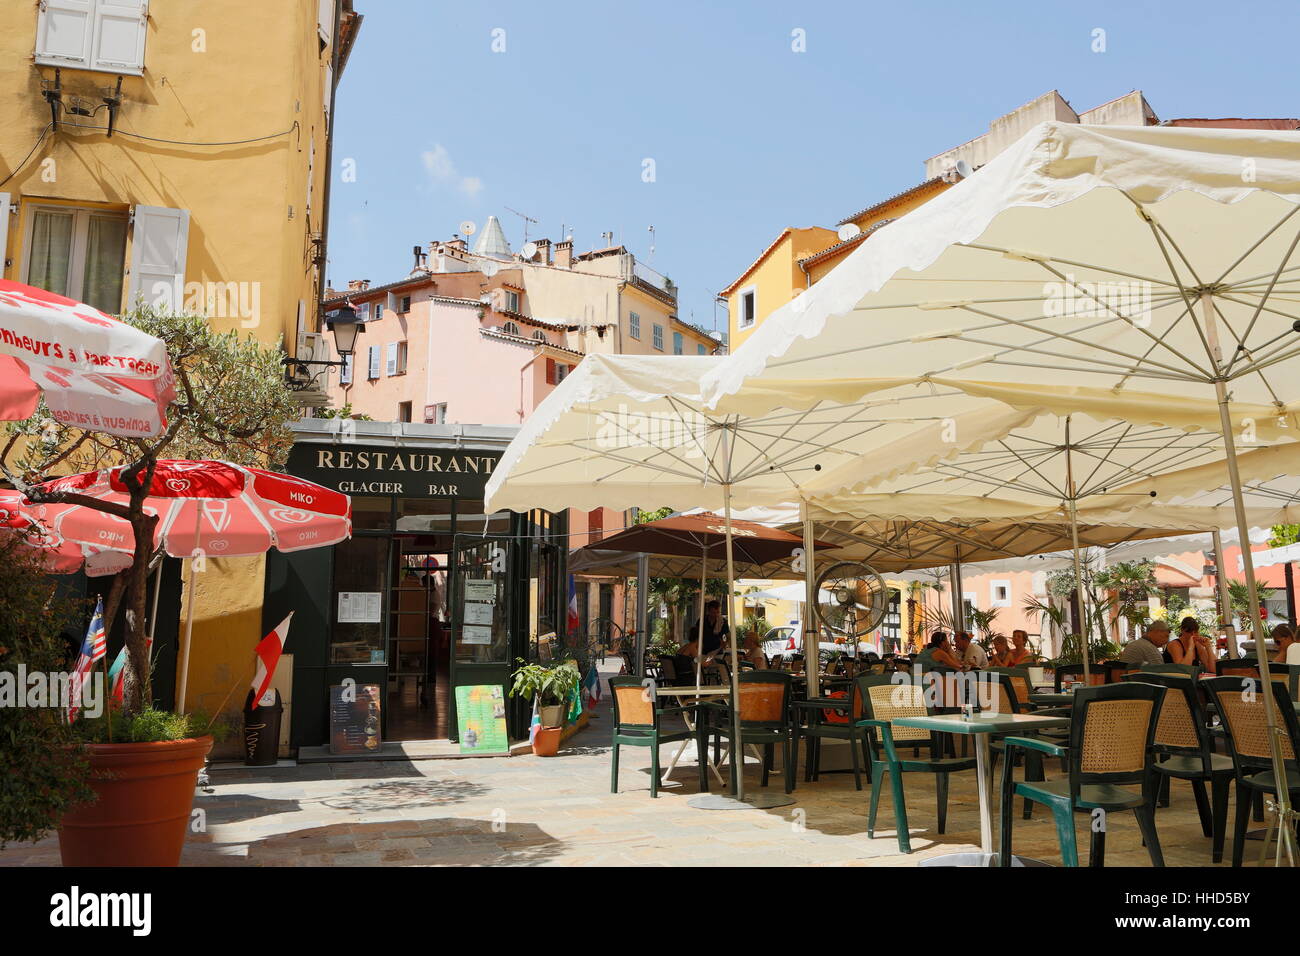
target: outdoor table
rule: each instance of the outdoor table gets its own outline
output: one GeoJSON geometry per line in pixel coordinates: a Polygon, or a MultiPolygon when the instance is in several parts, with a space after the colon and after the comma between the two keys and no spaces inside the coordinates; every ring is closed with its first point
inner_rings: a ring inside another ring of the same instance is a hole
{"type": "MultiPolygon", "coordinates": [[[[704,686],[683,686],[655,687],[655,694],[659,697],[683,697],[730,696],[730,685],[706,685],[704,686]]],[[[663,774],[663,784],[668,784],[674,767],[691,742],[689,739],[682,741],[670,760],[663,774]]],[[[727,785],[716,765],[707,759],[707,747],[705,747],[705,764],[721,786],[727,785]]],[[[683,711],[683,718],[689,730],[694,733],[697,728],[693,715],[688,711],[683,711]]]]}
{"type": "MultiPolygon", "coordinates": [[[[1045,729],[1069,726],[1070,720],[1066,717],[1049,717],[1021,714],[985,713],[974,715],[968,719],[961,715],[900,717],[890,721],[893,725],[945,733],[969,735],[974,738],[977,767],[977,785],[979,794],[981,859],[973,865],[993,866],[998,862],[993,843],[992,818],[992,790],[989,737],[997,732],[1018,734],[1045,729]]],[[[942,865],[943,856],[926,862],[930,865],[942,865]]],[[[966,856],[966,854],[955,854],[949,856],[966,856]]]]}
{"type": "Polygon", "coordinates": [[[1073,693],[1065,692],[1053,692],[1051,693],[1041,693],[1031,694],[1029,699],[1031,703],[1055,706],[1067,705],[1072,703],[1074,699],[1073,693]]]}

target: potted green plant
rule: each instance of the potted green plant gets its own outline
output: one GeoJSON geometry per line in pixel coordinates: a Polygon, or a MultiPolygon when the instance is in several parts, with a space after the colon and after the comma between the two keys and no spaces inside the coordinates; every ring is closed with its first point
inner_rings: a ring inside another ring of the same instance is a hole
{"type": "Polygon", "coordinates": [[[538,705],[541,728],[534,736],[533,747],[538,755],[554,755],[558,746],[569,702],[579,687],[581,676],[576,664],[568,661],[552,665],[525,662],[522,658],[518,660],[519,666],[512,675],[512,684],[508,694],[533,700],[538,705]]]}

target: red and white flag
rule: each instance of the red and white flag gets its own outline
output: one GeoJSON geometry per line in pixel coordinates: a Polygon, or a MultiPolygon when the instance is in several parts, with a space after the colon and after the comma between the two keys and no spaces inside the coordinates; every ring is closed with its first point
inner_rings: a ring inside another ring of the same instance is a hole
{"type": "Polygon", "coordinates": [[[257,671],[252,682],[253,695],[252,708],[256,710],[262,697],[270,687],[276,667],[283,652],[293,611],[283,621],[262,639],[255,649],[258,660],[257,671]]]}

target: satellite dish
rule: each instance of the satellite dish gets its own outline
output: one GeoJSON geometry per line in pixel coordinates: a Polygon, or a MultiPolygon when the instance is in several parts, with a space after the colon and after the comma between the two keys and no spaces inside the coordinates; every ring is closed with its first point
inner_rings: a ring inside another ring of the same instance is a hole
{"type": "Polygon", "coordinates": [[[837,233],[839,240],[843,242],[848,241],[854,238],[861,232],[860,227],[853,223],[847,223],[840,226],[837,233]]]}
{"type": "Polygon", "coordinates": [[[956,173],[960,178],[965,179],[969,177],[973,171],[969,164],[964,160],[958,160],[955,167],[956,173]]]}
{"type": "Polygon", "coordinates": [[[459,225],[459,231],[466,236],[473,235],[476,230],[475,222],[466,220],[468,221],[462,221],[459,225]]]}
{"type": "Polygon", "coordinates": [[[529,241],[522,248],[522,254],[525,259],[531,259],[536,255],[538,247],[535,242],[529,241]]]}

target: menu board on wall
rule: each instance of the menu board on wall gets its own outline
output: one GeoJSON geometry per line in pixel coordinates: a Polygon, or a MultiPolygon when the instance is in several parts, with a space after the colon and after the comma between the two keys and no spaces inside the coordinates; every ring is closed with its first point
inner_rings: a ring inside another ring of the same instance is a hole
{"type": "Polygon", "coordinates": [[[381,698],[379,685],[348,684],[331,686],[329,698],[330,740],[330,753],[337,754],[370,753],[376,752],[382,747],[381,732],[381,698]]]}
{"type": "Polygon", "coordinates": [[[502,685],[470,685],[455,687],[457,718],[461,754],[505,754],[509,752],[509,743],[506,722],[504,689],[502,685]]]}
{"type": "Polygon", "coordinates": [[[338,604],[337,623],[379,623],[381,619],[381,592],[348,592],[340,591],[338,595],[338,604]]]}

